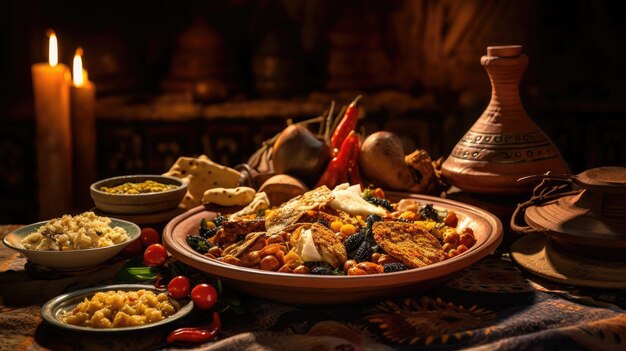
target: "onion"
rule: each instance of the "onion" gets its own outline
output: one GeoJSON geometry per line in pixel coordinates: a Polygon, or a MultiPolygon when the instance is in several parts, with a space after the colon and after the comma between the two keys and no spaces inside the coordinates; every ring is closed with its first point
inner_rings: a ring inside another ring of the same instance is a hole
{"type": "Polygon", "coordinates": [[[273,166],[276,173],[289,174],[310,183],[316,182],[330,158],[330,152],[329,148],[323,141],[319,139],[305,127],[294,124],[285,128],[276,141],[273,148],[272,157],[273,166]]]}
{"type": "Polygon", "coordinates": [[[415,183],[412,171],[405,161],[405,155],[400,140],[395,134],[384,131],[380,131],[372,134],[363,143],[359,157],[359,164],[362,171],[366,178],[377,186],[388,189],[405,191],[412,187],[415,183]]]}

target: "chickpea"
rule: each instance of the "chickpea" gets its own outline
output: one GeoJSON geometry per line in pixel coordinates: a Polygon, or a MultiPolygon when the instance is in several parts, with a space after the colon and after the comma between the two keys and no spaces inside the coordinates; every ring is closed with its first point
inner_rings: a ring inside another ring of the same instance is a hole
{"type": "Polygon", "coordinates": [[[384,269],[383,266],[372,262],[362,262],[357,264],[356,268],[363,270],[369,274],[377,274],[384,273],[384,269]]]}
{"type": "Polygon", "coordinates": [[[451,231],[447,232],[444,232],[444,243],[449,243],[452,245],[457,245],[459,241],[460,237],[460,235],[455,231],[451,231]]]}
{"type": "Polygon", "coordinates": [[[454,257],[458,255],[458,253],[456,249],[453,249],[449,251],[447,255],[449,257],[447,258],[451,258],[454,257]]]}
{"type": "Polygon", "coordinates": [[[208,251],[208,253],[212,254],[215,258],[216,257],[222,256],[222,249],[218,246],[212,246],[208,251]]]}
{"type": "Polygon", "coordinates": [[[467,246],[466,246],[462,244],[460,245],[456,248],[456,250],[458,253],[459,254],[466,252],[468,250],[467,246]]]}
{"type": "Polygon", "coordinates": [[[268,255],[274,255],[279,251],[283,251],[283,254],[284,253],[288,252],[285,246],[281,244],[272,244],[264,247],[260,250],[260,257],[264,257],[268,255]]]}
{"type": "Polygon", "coordinates": [[[267,243],[268,245],[277,243],[281,243],[286,242],[281,234],[274,234],[267,239],[267,243]]]}
{"type": "Polygon", "coordinates": [[[225,263],[234,265],[239,266],[243,266],[243,265],[242,261],[235,257],[230,255],[228,256],[224,256],[217,259],[225,263]]]}
{"type": "Polygon", "coordinates": [[[476,241],[475,237],[471,228],[464,228],[460,237],[459,243],[466,246],[468,248],[472,247],[476,241]]]}
{"type": "Polygon", "coordinates": [[[208,252],[204,254],[204,256],[212,259],[216,259],[216,257],[212,254],[209,252],[208,252]]]}
{"type": "Polygon", "coordinates": [[[309,274],[310,272],[309,268],[303,265],[298,265],[293,271],[293,273],[300,274],[309,274]]]}
{"type": "Polygon", "coordinates": [[[283,259],[285,263],[296,260],[300,260],[300,256],[293,251],[291,251],[284,255],[284,259],[283,259]]]}
{"type": "Polygon", "coordinates": [[[271,271],[275,271],[279,269],[280,265],[280,263],[276,257],[271,255],[266,255],[260,262],[260,268],[263,270],[271,271]]]}
{"type": "Polygon", "coordinates": [[[212,229],[216,228],[216,224],[212,221],[208,221],[207,224],[207,228],[212,229]]]}
{"type": "Polygon", "coordinates": [[[293,273],[293,269],[291,268],[287,265],[283,265],[278,271],[278,272],[285,273],[293,273]]]}
{"type": "Polygon", "coordinates": [[[356,267],[357,263],[355,260],[347,260],[344,264],[343,269],[344,267],[344,272],[346,272],[347,273],[351,268],[356,267]]]}
{"type": "Polygon", "coordinates": [[[448,252],[455,247],[453,245],[449,243],[445,243],[442,247],[442,248],[444,252],[448,252]]]}
{"type": "Polygon", "coordinates": [[[377,252],[376,252],[371,255],[371,261],[375,263],[378,263],[382,255],[381,253],[377,252]]]}
{"type": "Polygon", "coordinates": [[[334,221],[330,224],[331,228],[334,232],[340,232],[341,228],[343,225],[343,223],[341,221],[337,220],[335,221],[334,221]]]}
{"type": "Polygon", "coordinates": [[[347,273],[349,275],[366,275],[369,274],[365,271],[361,269],[356,267],[353,267],[349,269],[347,273]]]}
{"type": "Polygon", "coordinates": [[[278,251],[275,255],[277,259],[278,259],[281,264],[283,264],[286,262],[284,261],[285,253],[282,251],[278,251]]]}
{"type": "Polygon", "coordinates": [[[399,260],[392,256],[388,254],[382,254],[376,263],[380,265],[386,264],[389,263],[399,262],[399,260]]]}

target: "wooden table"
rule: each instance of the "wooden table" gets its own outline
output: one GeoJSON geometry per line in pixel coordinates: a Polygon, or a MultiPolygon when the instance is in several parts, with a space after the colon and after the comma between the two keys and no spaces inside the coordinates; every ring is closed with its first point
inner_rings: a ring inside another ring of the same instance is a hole
{"type": "MultiPolygon", "coordinates": [[[[490,256],[463,271],[442,286],[424,293],[399,299],[379,301],[359,305],[312,308],[285,305],[240,295],[242,314],[232,309],[222,313],[223,329],[218,339],[195,348],[204,350],[263,349],[286,350],[411,350],[417,348],[444,350],[464,348],[476,349],[524,350],[529,349],[593,350],[626,349],[626,295],[623,291],[582,289],[545,282],[523,273],[504,254],[490,256]]],[[[163,341],[172,328],[208,322],[210,313],[195,312],[177,325],[137,332],[102,336],[61,330],[42,321],[39,311],[41,304],[51,297],[71,290],[116,282],[116,274],[126,262],[122,259],[113,260],[97,272],[76,276],[57,276],[34,271],[32,267],[24,268],[25,259],[0,244],[0,349],[15,350],[67,349],[72,350],[162,349],[168,347],[163,341]]],[[[18,226],[0,226],[1,237],[18,226]]]]}

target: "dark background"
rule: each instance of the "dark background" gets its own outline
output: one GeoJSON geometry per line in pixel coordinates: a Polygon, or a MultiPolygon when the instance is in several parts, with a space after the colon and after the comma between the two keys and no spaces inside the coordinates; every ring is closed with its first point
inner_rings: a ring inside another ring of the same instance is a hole
{"type": "Polygon", "coordinates": [[[164,173],[178,156],[204,153],[231,166],[244,161],[262,142],[282,128],[286,118],[302,119],[322,113],[332,98],[343,104],[360,92],[366,94],[364,105],[369,112],[363,124],[368,132],[385,128],[399,133],[408,146],[424,148],[435,157],[446,155],[488,103],[490,89],[487,76],[479,61],[487,45],[522,44],[531,61],[521,84],[521,94],[527,111],[557,145],[574,173],[602,165],[626,165],[626,68],[624,7],[620,1],[500,1],[494,0],[442,1],[412,0],[388,1],[165,1],[24,1],[0,2],[0,90],[0,222],[29,222],[36,218],[37,179],[30,65],[48,60],[46,30],[53,27],[59,37],[60,61],[69,65],[76,46],[85,48],[84,63],[98,89],[98,177],[134,173],[164,173]]]}

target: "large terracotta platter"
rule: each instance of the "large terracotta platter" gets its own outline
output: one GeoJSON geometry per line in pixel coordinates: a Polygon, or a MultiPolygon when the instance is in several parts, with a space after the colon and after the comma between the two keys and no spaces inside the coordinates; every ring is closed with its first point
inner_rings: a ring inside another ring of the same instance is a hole
{"type": "Polygon", "coordinates": [[[380,298],[386,298],[425,290],[440,284],[455,273],[471,265],[494,251],[502,239],[502,224],[493,214],[470,205],[446,199],[428,196],[402,193],[388,193],[387,197],[394,202],[404,198],[413,198],[425,203],[432,203],[437,207],[454,210],[460,219],[459,223],[468,223],[473,230],[477,241],[467,252],[447,260],[421,268],[399,272],[364,276],[323,276],[280,273],[235,266],[210,259],[196,252],[187,244],[185,239],[188,234],[198,234],[201,218],[211,219],[216,216],[215,212],[207,211],[203,205],[192,209],[170,221],[165,228],[163,234],[163,241],[167,249],[174,257],[187,264],[220,279],[226,284],[249,294],[267,299],[284,303],[314,305],[360,302],[380,298]]]}

